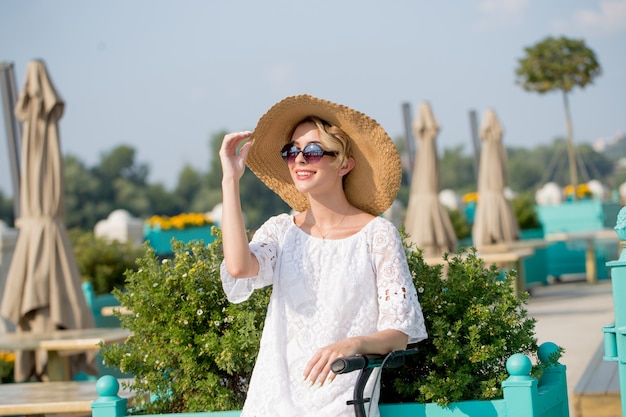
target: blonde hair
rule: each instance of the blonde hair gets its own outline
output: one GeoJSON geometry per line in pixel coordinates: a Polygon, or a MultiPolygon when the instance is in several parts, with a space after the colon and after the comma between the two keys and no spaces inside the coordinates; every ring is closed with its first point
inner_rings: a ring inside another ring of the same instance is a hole
{"type": "Polygon", "coordinates": [[[330,165],[335,168],[344,167],[348,161],[348,159],[352,157],[351,144],[351,139],[344,131],[337,127],[332,125],[324,120],[314,116],[310,116],[299,122],[294,128],[289,137],[291,139],[293,132],[299,126],[305,123],[311,123],[315,125],[318,131],[322,148],[327,151],[336,153],[335,161],[330,165]]]}

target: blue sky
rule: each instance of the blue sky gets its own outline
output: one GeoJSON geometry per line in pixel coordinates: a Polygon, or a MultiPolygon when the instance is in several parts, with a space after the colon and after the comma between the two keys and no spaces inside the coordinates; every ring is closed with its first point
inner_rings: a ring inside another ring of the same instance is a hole
{"type": "MultiPolygon", "coordinates": [[[[222,130],[253,129],[259,117],[276,102],[289,95],[306,93],[351,106],[377,119],[394,138],[405,134],[401,103],[410,102],[414,113],[422,101],[429,101],[441,128],[437,143],[440,150],[462,144],[469,154],[472,149],[468,111],[475,110],[480,118],[489,107],[495,110],[504,128],[504,145],[512,147],[533,147],[566,135],[562,95],[527,93],[515,84],[514,70],[526,47],[552,35],[583,39],[597,54],[604,72],[592,86],[574,92],[570,99],[576,143],[610,140],[626,131],[626,0],[475,0],[438,2],[423,0],[318,0],[311,2],[280,0],[136,0],[78,1],[0,0],[0,61],[14,63],[18,89],[22,87],[28,60],[44,59],[55,84],[67,104],[61,123],[62,152],[76,155],[90,167],[118,144],[127,144],[137,149],[137,161],[150,164],[150,181],[173,187],[182,167],[189,164],[205,172],[209,162],[209,137],[222,130]]],[[[12,195],[4,121],[0,119],[0,191],[12,195]]]]}

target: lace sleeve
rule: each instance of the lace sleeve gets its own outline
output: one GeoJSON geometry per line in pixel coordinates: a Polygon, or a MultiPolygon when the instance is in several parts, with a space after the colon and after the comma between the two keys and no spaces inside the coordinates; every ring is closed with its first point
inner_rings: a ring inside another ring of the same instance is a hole
{"type": "Polygon", "coordinates": [[[378,330],[393,329],[401,331],[409,336],[409,343],[414,343],[427,338],[423,314],[407,263],[402,240],[396,228],[389,222],[383,220],[383,227],[377,228],[374,233],[372,243],[372,249],[374,264],[377,276],[377,280],[379,307],[378,330]]]}
{"type": "Polygon", "coordinates": [[[261,288],[272,284],[274,272],[278,254],[279,242],[283,230],[287,223],[285,217],[290,218],[287,214],[271,218],[256,231],[249,245],[251,253],[257,258],[259,265],[259,273],[255,276],[247,278],[234,278],[226,270],[226,259],[221,263],[220,274],[224,291],[229,301],[235,303],[239,303],[248,299],[255,289],[261,288]]]}

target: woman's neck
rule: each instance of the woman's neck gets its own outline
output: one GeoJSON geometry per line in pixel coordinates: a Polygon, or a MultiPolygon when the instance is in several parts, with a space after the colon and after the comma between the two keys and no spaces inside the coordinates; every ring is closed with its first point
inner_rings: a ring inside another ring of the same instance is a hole
{"type": "Polygon", "coordinates": [[[311,201],[309,209],[303,213],[303,217],[301,220],[300,227],[311,235],[324,239],[342,234],[340,232],[347,223],[346,218],[359,211],[354,207],[345,198],[342,202],[341,198],[340,201],[335,201],[331,204],[326,204],[316,201],[311,201]]]}

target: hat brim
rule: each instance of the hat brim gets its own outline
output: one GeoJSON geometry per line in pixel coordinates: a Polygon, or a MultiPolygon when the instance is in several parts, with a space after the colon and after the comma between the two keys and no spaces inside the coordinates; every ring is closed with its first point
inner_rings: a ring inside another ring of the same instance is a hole
{"type": "Polygon", "coordinates": [[[402,171],[400,158],[394,143],[379,123],[368,116],[348,107],[308,95],[298,95],[285,98],[268,110],[260,119],[251,137],[252,144],[247,160],[247,165],[259,179],[275,192],[293,209],[300,212],[304,211],[310,206],[307,196],[296,189],[287,166],[280,156],[280,149],[291,140],[290,135],[299,122],[310,116],[315,116],[343,130],[351,139],[351,145],[355,166],[346,178],[344,186],[347,199],[356,207],[377,216],[386,211],[395,199],[401,183],[402,171]]]}

